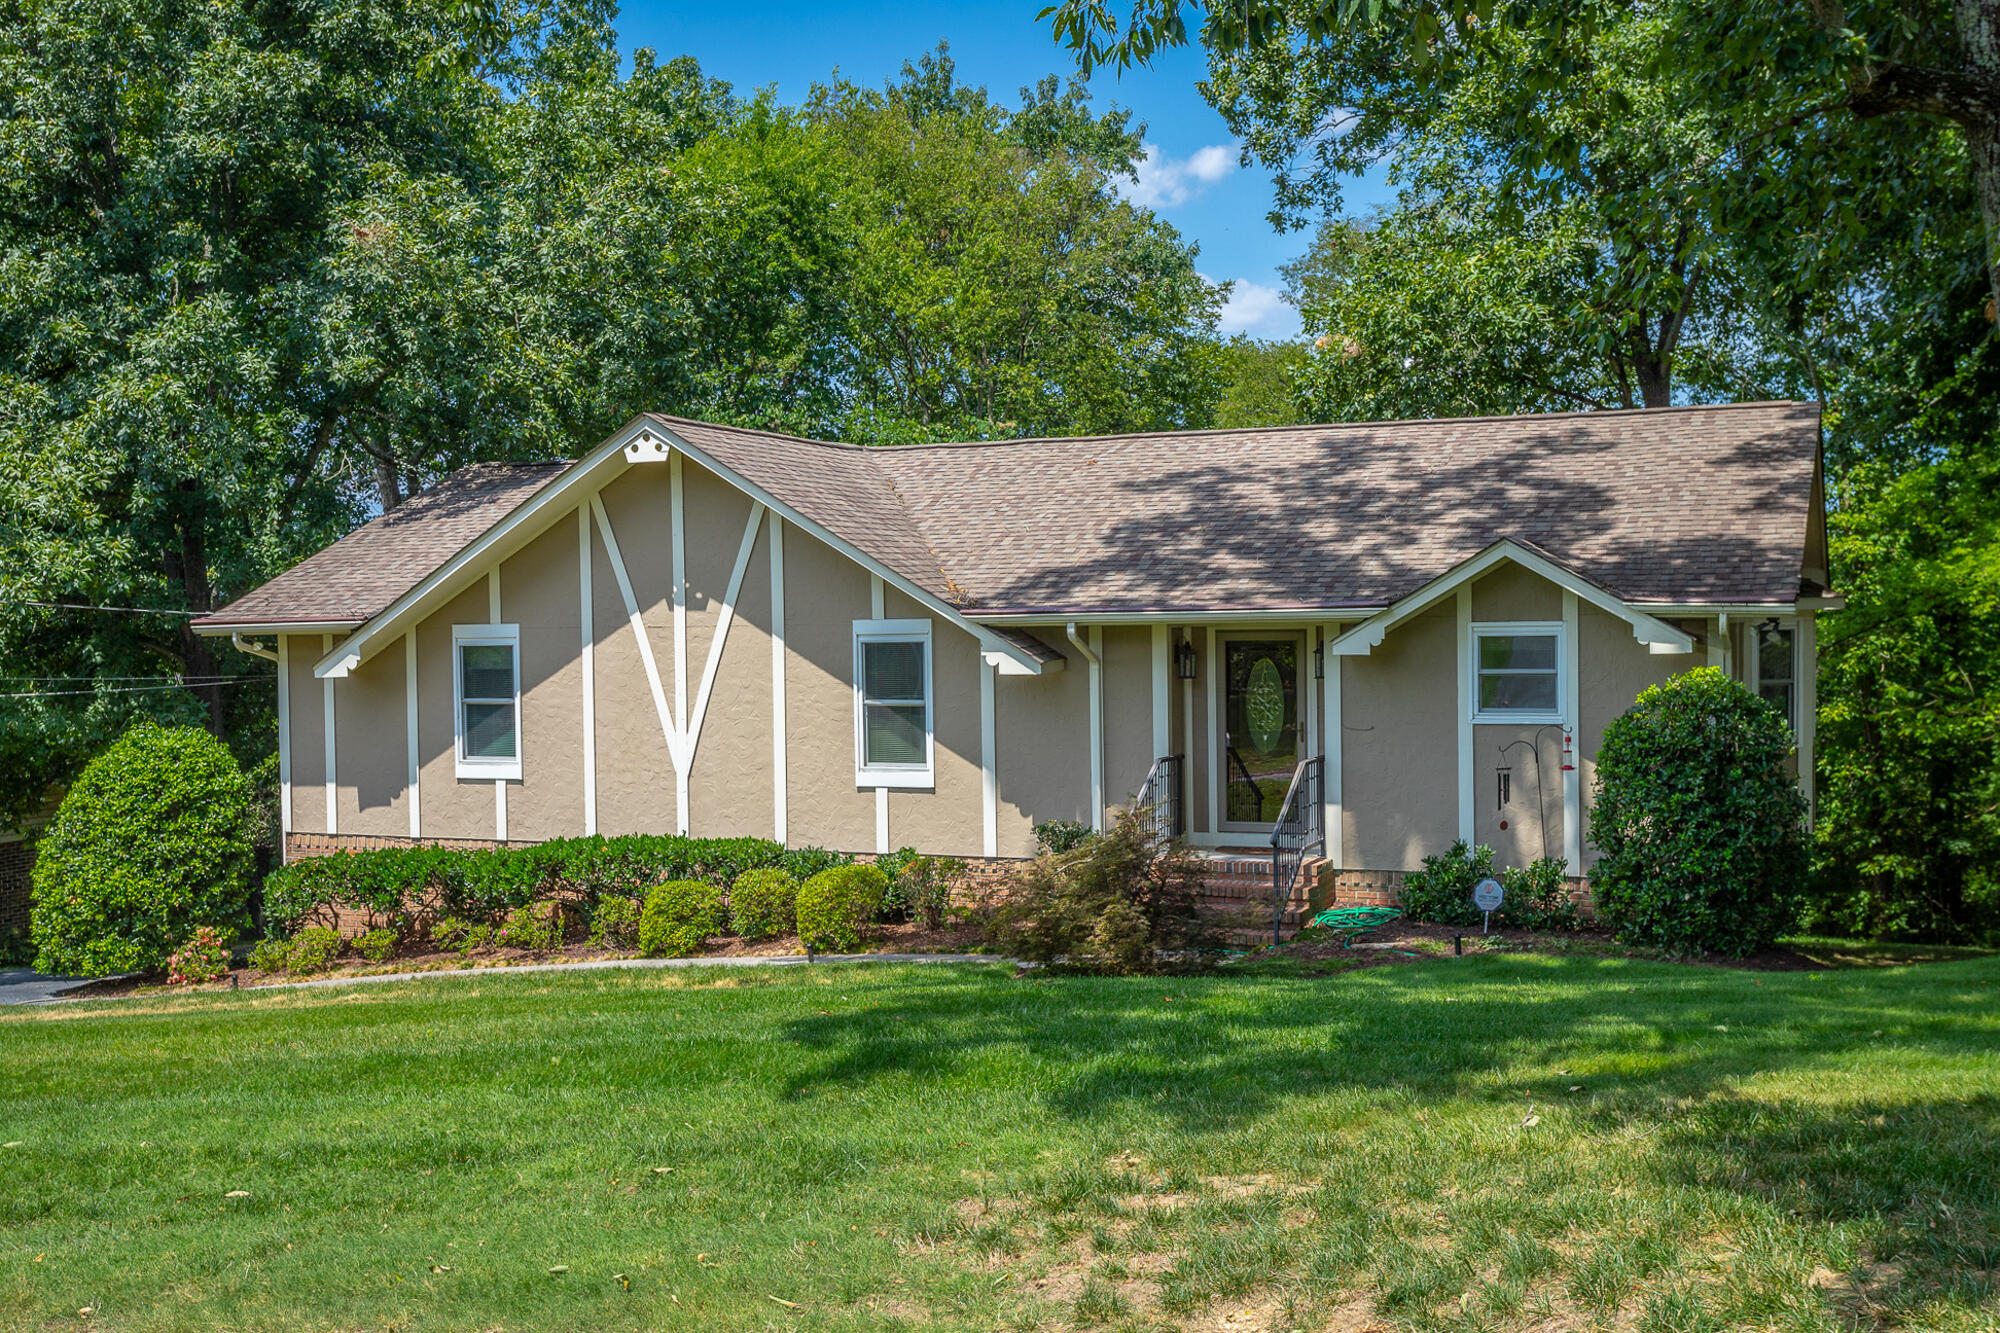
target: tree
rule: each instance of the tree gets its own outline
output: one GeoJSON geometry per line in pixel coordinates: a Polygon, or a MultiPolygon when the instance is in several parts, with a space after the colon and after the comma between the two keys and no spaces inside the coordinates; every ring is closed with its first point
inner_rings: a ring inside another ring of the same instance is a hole
{"type": "Polygon", "coordinates": [[[1307,347],[1297,343],[1255,340],[1239,333],[1220,347],[1226,383],[1215,411],[1215,426],[1229,428],[1293,425],[1310,419],[1303,409],[1297,381],[1308,361],[1307,347]]]}
{"type": "Polygon", "coordinates": [[[980,89],[958,83],[948,52],[941,46],[879,92],[840,82],[816,89],[805,111],[807,122],[824,134],[850,187],[842,196],[852,231],[852,269],[844,286],[843,437],[860,440],[1100,433],[1208,424],[1223,375],[1212,343],[1222,293],[1195,270],[1195,252],[1168,224],[1118,198],[1114,185],[1134,167],[1143,133],[1123,110],[1092,116],[1083,87],[1044,80],[1010,113],[980,89]]]}
{"type": "MultiPolygon", "coordinates": [[[[2000,0],[1859,0],[1753,0],[1750,4],[1717,6],[1678,0],[1657,12],[1672,40],[1656,46],[1651,63],[1656,76],[1681,67],[1700,71],[1703,102],[1721,118],[1722,138],[1745,180],[1757,178],[1765,158],[1801,135],[1840,140],[1852,121],[1896,121],[1903,133],[1871,138],[1879,169],[1896,170],[1895,140],[1942,125],[1962,136],[1983,233],[1988,300],[2000,304],[2000,0]]],[[[1200,14],[1199,39],[1214,57],[1321,51],[1351,40],[1368,42],[1414,70],[1419,92],[1454,77],[1460,62],[1514,33],[1584,39],[1629,11],[1597,0],[1531,4],[1524,0],[1336,0],[1308,5],[1289,0],[1248,0],[1224,5],[1200,0],[1134,0],[1123,27],[1104,0],[1064,0],[1044,12],[1086,72],[1102,62],[1124,67],[1189,40],[1187,14],[1200,14]]],[[[1578,160],[1583,144],[1572,128],[1529,101],[1516,146],[1556,167],[1578,160]]],[[[1554,94],[1590,73],[1562,60],[1538,61],[1529,92],[1554,94]]],[[[1340,109],[1306,95],[1300,113],[1340,116],[1340,109]]]]}

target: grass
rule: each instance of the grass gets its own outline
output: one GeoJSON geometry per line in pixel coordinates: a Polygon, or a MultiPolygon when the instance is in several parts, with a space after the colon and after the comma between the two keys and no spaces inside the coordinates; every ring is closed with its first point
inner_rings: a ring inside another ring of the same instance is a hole
{"type": "Polygon", "coordinates": [[[20,1328],[227,1329],[1540,1328],[1996,1329],[2000,1320],[2000,958],[1819,973],[1758,974],[1615,959],[1497,955],[1378,968],[1320,979],[1270,974],[1163,980],[1015,979],[1003,967],[836,967],[769,975],[646,972],[474,977],[307,992],[160,998],[30,1011],[0,1019],[0,1324],[20,1328]]]}

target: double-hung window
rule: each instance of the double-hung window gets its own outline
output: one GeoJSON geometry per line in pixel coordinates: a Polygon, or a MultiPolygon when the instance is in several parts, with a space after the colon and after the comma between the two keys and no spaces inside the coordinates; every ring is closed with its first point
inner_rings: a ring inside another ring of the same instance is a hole
{"type": "Polygon", "coordinates": [[[1562,667],[1564,626],[1558,622],[1503,622],[1472,625],[1473,721],[1484,723],[1564,723],[1562,667]]]}
{"type": "Polygon", "coordinates": [[[495,780],[522,778],[519,678],[519,626],[511,625],[462,625],[453,627],[454,726],[456,747],[456,773],[460,778],[495,780]]]}
{"type": "Polygon", "coordinates": [[[855,667],[856,784],[863,787],[927,788],[934,786],[931,628],[929,620],[867,620],[854,622],[855,667]]]}
{"type": "Polygon", "coordinates": [[[1756,685],[1758,694],[1782,712],[1788,724],[1796,728],[1796,638],[1794,629],[1789,627],[1762,628],[1757,628],[1756,685]]]}

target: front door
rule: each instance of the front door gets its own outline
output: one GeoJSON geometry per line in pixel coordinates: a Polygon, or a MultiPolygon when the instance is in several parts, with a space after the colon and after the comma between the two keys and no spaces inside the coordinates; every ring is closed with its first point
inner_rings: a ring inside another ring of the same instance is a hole
{"type": "Polygon", "coordinates": [[[1221,635],[1223,706],[1219,780],[1223,794],[1222,824],[1223,830],[1267,832],[1276,822],[1292,776],[1303,755],[1300,666],[1305,653],[1304,635],[1276,632],[1221,635]]]}

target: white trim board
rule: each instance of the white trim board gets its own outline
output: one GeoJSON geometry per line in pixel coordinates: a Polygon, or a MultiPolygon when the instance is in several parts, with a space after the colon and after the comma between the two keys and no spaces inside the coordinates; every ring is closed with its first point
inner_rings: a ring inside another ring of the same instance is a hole
{"type": "MultiPolygon", "coordinates": [[[[790,522],[919,602],[929,611],[978,638],[983,651],[1006,659],[1018,674],[1040,675],[1047,667],[1015,645],[978,624],[959,609],[907,579],[656,422],[642,416],[630,422],[544,486],[376,616],[358,624],[336,653],[329,651],[313,668],[320,678],[343,676],[395,640],[409,622],[420,620],[472,584],[486,568],[525,547],[575,506],[579,489],[587,493],[603,488],[629,467],[673,453],[684,455],[790,522]]],[[[230,626],[215,625],[214,632],[228,633],[230,626]]]]}
{"type": "Polygon", "coordinates": [[[1501,564],[1510,560],[1630,624],[1636,640],[1658,654],[1687,654],[1695,649],[1690,635],[1629,604],[1564,567],[1511,539],[1502,539],[1352,628],[1328,645],[1328,655],[1366,655],[1381,644],[1388,631],[1501,564]]]}

